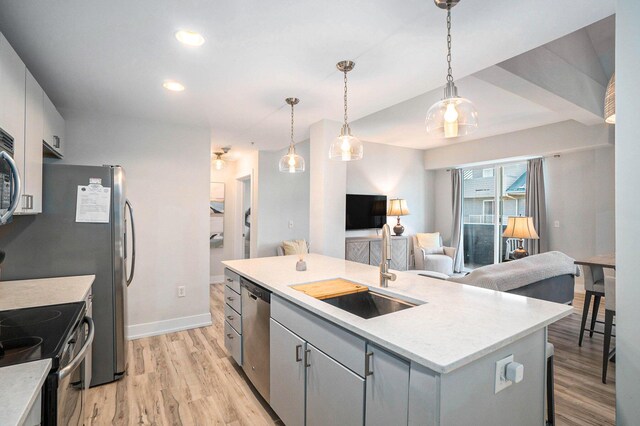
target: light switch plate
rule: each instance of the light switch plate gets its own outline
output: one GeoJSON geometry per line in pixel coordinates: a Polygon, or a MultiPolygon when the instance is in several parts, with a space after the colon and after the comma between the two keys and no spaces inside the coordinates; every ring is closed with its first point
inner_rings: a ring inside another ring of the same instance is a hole
{"type": "Polygon", "coordinates": [[[559,228],[560,226],[560,222],[556,220],[555,222],[554,220],[554,226],[555,228],[559,228]]]}
{"type": "Polygon", "coordinates": [[[512,385],[511,381],[506,379],[505,375],[506,373],[506,365],[514,361],[514,355],[510,355],[496,362],[495,377],[495,395],[499,392],[512,385]]]}

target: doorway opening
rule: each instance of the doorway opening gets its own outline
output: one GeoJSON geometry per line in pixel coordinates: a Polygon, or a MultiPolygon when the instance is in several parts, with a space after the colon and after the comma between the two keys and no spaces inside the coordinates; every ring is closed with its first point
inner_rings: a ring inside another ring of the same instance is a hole
{"type": "Polygon", "coordinates": [[[252,181],[251,176],[245,176],[238,179],[239,206],[239,214],[240,232],[238,233],[240,241],[238,245],[236,246],[240,248],[238,255],[238,258],[247,259],[251,257],[251,248],[252,230],[251,226],[252,222],[251,205],[251,200],[252,196],[251,191],[252,181]]]}

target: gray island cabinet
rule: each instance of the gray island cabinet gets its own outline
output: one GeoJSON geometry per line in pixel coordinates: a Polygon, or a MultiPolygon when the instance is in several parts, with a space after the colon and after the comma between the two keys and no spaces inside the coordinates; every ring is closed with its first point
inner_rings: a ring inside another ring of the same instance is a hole
{"type": "MultiPolygon", "coordinates": [[[[444,426],[481,425],[543,425],[545,416],[546,326],[570,313],[571,309],[565,306],[426,278],[398,272],[398,280],[387,289],[376,288],[377,268],[318,255],[308,255],[308,272],[295,273],[296,256],[226,261],[230,286],[240,276],[272,291],[269,323],[270,405],[286,426],[345,425],[438,425],[444,426]],[[364,319],[292,289],[291,285],[318,281],[339,276],[369,286],[371,291],[392,295],[420,304],[413,308],[369,319],[364,319]],[[511,357],[524,367],[524,379],[496,392],[497,363],[511,357]]],[[[235,331],[232,335],[242,345],[242,333],[229,324],[225,329],[235,331]]],[[[233,355],[235,342],[228,345],[228,351],[233,355]]],[[[240,313],[243,307],[237,306],[232,313],[240,313]]]]}

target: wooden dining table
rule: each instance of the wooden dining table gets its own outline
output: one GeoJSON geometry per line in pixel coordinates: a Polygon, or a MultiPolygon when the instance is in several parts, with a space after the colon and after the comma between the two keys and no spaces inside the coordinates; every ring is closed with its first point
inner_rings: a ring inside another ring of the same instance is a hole
{"type": "Polygon", "coordinates": [[[601,267],[606,268],[616,269],[615,260],[615,254],[607,254],[605,255],[598,255],[590,257],[585,259],[577,260],[576,259],[574,263],[577,265],[590,266],[597,266],[601,267]]]}

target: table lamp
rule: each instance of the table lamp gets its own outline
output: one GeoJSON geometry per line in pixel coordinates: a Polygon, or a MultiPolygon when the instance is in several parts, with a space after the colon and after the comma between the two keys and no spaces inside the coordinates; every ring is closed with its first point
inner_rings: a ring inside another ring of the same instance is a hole
{"type": "Polygon", "coordinates": [[[514,259],[520,259],[529,255],[526,249],[524,249],[524,239],[540,239],[534,227],[532,217],[525,217],[519,216],[517,217],[509,217],[507,226],[502,236],[506,238],[515,238],[520,240],[520,245],[513,253],[514,259]]]}
{"type": "Polygon", "coordinates": [[[400,216],[404,216],[410,214],[409,210],[407,206],[406,200],[402,199],[390,199],[389,204],[387,215],[390,216],[397,216],[397,223],[393,229],[396,236],[401,236],[404,231],[404,226],[401,225],[400,220],[400,216]]]}

